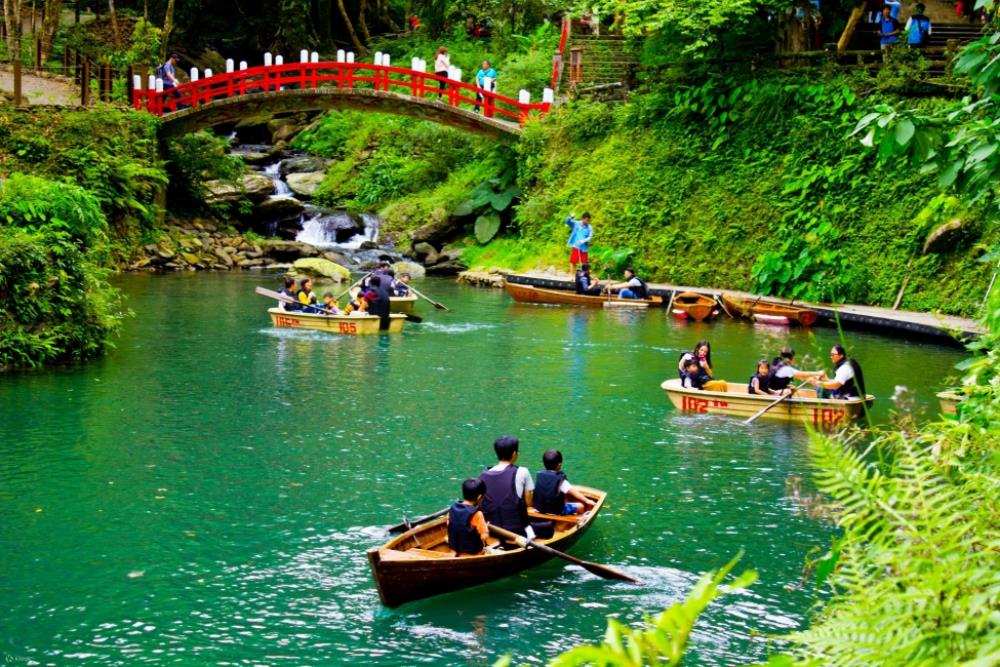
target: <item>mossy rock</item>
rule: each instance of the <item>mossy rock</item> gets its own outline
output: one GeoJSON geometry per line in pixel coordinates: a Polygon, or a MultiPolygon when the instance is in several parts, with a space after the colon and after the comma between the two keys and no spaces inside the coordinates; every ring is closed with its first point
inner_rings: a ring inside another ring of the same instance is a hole
{"type": "Polygon", "coordinates": [[[350,271],[344,267],[326,259],[313,257],[311,258],[302,258],[295,261],[292,268],[296,274],[307,275],[314,278],[321,278],[339,283],[350,280],[350,271]]]}
{"type": "Polygon", "coordinates": [[[401,276],[402,273],[409,273],[412,279],[420,279],[425,277],[426,273],[425,269],[422,265],[412,262],[404,261],[400,261],[393,264],[392,268],[397,278],[401,276]]]}

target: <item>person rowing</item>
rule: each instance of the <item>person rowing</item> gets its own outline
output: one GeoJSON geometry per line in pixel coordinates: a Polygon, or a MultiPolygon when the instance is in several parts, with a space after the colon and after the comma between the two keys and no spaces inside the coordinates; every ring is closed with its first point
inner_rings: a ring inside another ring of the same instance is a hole
{"type": "Polygon", "coordinates": [[[854,357],[848,359],[844,347],[838,344],[831,348],[830,355],[835,367],[835,375],[831,380],[824,372],[819,378],[810,378],[810,383],[816,387],[819,395],[824,398],[846,399],[864,397],[865,393],[863,374],[860,365],[854,357]]]}
{"type": "Polygon", "coordinates": [[[575,290],[577,294],[597,296],[601,293],[602,289],[600,285],[600,281],[590,275],[590,264],[585,262],[576,273],[574,281],[575,290]]]}
{"type": "Polygon", "coordinates": [[[619,290],[618,297],[622,299],[646,299],[648,295],[647,285],[643,280],[638,277],[632,267],[628,267],[624,271],[625,282],[615,283],[611,283],[605,286],[604,290],[608,292],[615,290],[619,290]]]}

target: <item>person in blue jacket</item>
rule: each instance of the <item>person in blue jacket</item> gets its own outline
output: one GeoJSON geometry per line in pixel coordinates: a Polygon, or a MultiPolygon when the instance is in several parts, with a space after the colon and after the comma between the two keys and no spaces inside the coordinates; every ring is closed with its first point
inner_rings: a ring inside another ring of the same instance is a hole
{"type": "Polygon", "coordinates": [[[480,103],[483,102],[484,97],[481,91],[488,91],[493,92],[496,88],[497,71],[491,67],[490,62],[484,59],[481,69],[476,73],[477,95],[477,103],[475,107],[475,112],[480,112],[480,103]]]}
{"type": "Polygon", "coordinates": [[[565,224],[570,227],[570,235],[567,244],[571,249],[570,261],[571,267],[570,275],[576,275],[576,265],[588,263],[588,258],[589,242],[592,237],[592,228],[590,224],[591,217],[589,213],[584,213],[581,220],[576,220],[572,213],[565,219],[565,224]]]}

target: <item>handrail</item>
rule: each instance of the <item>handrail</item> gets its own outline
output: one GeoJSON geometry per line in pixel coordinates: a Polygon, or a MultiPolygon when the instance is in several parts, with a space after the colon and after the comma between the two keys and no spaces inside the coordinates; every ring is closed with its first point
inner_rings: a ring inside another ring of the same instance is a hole
{"type": "Polygon", "coordinates": [[[544,100],[540,103],[521,102],[465,82],[417,70],[367,63],[331,62],[304,62],[252,67],[215,75],[161,91],[137,88],[133,91],[133,107],[159,116],[179,110],[181,106],[196,107],[218,100],[264,92],[279,92],[285,89],[316,89],[324,87],[343,89],[364,88],[387,92],[398,92],[402,89],[411,96],[421,99],[437,96],[451,107],[459,108],[462,104],[480,107],[485,118],[499,118],[523,124],[533,111],[543,115],[550,111],[551,103],[544,100]]]}
{"type": "Polygon", "coordinates": [[[560,40],[558,49],[556,53],[559,57],[553,59],[553,71],[550,84],[550,88],[555,91],[557,87],[561,72],[563,61],[563,57],[571,26],[571,17],[567,14],[562,17],[562,22],[560,40]]]}

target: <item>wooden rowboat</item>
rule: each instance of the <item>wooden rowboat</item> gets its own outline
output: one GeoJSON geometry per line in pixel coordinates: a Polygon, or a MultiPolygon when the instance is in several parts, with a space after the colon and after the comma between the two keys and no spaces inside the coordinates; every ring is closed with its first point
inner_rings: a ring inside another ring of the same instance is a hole
{"type": "Polygon", "coordinates": [[[943,391],[936,394],[939,399],[941,414],[953,416],[957,415],[957,410],[958,404],[964,400],[965,396],[959,393],[952,391],[943,391]]]}
{"type": "MultiPolygon", "coordinates": [[[[552,558],[549,554],[532,548],[519,548],[474,556],[457,557],[447,545],[447,525],[443,517],[432,522],[415,527],[381,546],[367,551],[369,563],[383,604],[389,607],[395,607],[407,602],[466,588],[503,578],[540,564],[552,558]]],[[[573,485],[576,489],[595,502],[595,507],[585,515],[555,516],[529,511],[531,520],[549,520],[555,524],[555,532],[552,538],[535,540],[563,552],[577,541],[595,520],[605,501],[606,493],[595,489],[573,485]]]]}
{"type": "Polygon", "coordinates": [[[792,322],[789,318],[785,316],[770,315],[764,314],[759,314],[755,313],[752,317],[756,323],[778,326],[787,326],[792,322]]]}
{"type": "MultiPolygon", "coordinates": [[[[324,331],[330,333],[352,335],[375,334],[379,333],[380,318],[373,315],[351,316],[340,316],[286,311],[278,308],[270,308],[268,312],[275,326],[281,328],[299,328],[324,331]]],[[[406,318],[405,314],[391,313],[390,318],[388,333],[396,333],[401,331],[406,318]]]]}
{"type": "Polygon", "coordinates": [[[549,289],[514,283],[505,282],[505,289],[516,301],[528,303],[536,303],[603,307],[606,302],[618,303],[632,307],[639,307],[658,306],[662,304],[662,298],[658,296],[652,296],[646,299],[622,299],[616,296],[598,296],[578,294],[574,291],[549,289]]]}
{"type": "MultiPolygon", "coordinates": [[[[811,423],[814,427],[833,428],[845,426],[864,414],[865,405],[870,408],[876,398],[870,394],[865,399],[855,398],[844,400],[818,398],[814,390],[800,389],[792,396],[779,403],[760,417],[776,420],[811,423]]],[[[748,394],[746,384],[728,384],[727,391],[711,391],[683,388],[680,378],[665,381],[661,385],[676,408],[684,412],[730,415],[743,418],[748,418],[776,400],[777,396],[748,394]]]]}
{"type": "Polygon", "coordinates": [[[721,298],[728,311],[734,315],[739,315],[743,317],[754,317],[764,322],[771,323],[778,323],[773,318],[783,317],[788,319],[790,323],[797,323],[806,327],[812,326],[818,319],[819,315],[816,311],[808,308],[783,304],[767,301],[743,299],[735,296],[723,294],[721,298]]]}
{"type": "Polygon", "coordinates": [[[394,313],[413,314],[417,300],[417,296],[411,293],[409,296],[390,296],[390,312],[394,313]]]}
{"type": "Polygon", "coordinates": [[[685,313],[688,319],[692,319],[699,322],[711,317],[717,312],[715,309],[717,304],[714,298],[709,296],[693,292],[684,292],[674,296],[673,303],[674,309],[681,310],[685,313]]]}

